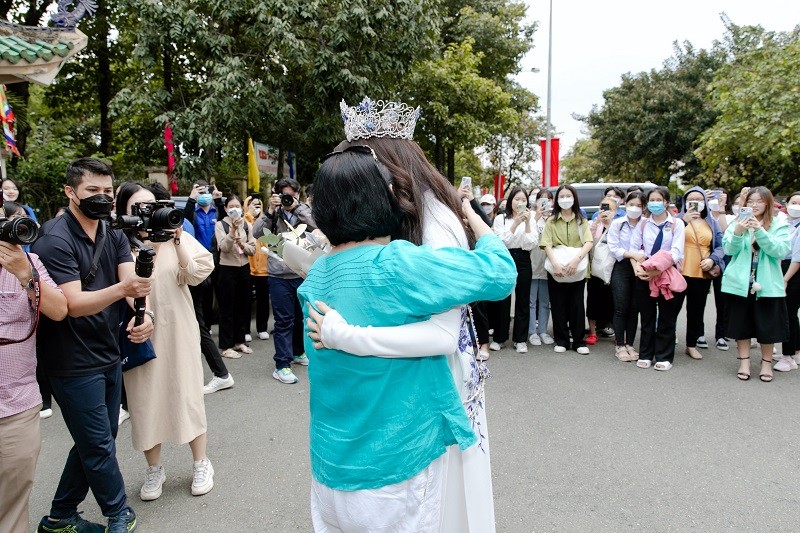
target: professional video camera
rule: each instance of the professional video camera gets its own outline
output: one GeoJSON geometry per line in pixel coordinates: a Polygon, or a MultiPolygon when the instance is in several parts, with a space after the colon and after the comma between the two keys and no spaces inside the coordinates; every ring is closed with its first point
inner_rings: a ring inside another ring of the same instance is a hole
{"type": "Polygon", "coordinates": [[[132,214],[113,217],[111,225],[113,229],[132,230],[139,232],[147,232],[147,239],[153,242],[166,242],[174,237],[174,229],[181,227],[184,219],[183,213],[174,207],[174,201],[167,200],[152,202],[145,202],[133,205],[131,209],[132,214]]]}
{"type": "Polygon", "coordinates": [[[25,217],[21,217],[11,220],[4,217],[0,216],[0,241],[8,242],[12,244],[25,245],[33,243],[36,239],[38,235],[38,226],[31,218],[25,217]]]}

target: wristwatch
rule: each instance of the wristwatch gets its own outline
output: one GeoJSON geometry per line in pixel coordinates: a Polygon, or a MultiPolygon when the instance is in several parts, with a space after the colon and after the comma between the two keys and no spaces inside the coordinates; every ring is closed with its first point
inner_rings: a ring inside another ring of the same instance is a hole
{"type": "Polygon", "coordinates": [[[145,310],[144,312],[150,317],[153,325],[155,325],[155,313],[151,310],[145,310]]]}
{"type": "Polygon", "coordinates": [[[27,284],[21,284],[21,285],[25,291],[31,291],[35,289],[35,285],[34,278],[32,277],[28,280],[27,284]]]}

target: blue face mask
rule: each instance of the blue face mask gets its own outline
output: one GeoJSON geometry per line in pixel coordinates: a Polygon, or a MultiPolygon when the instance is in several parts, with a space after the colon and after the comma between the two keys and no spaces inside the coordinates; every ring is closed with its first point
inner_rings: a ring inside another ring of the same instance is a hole
{"type": "Polygon", "coordinates": [[[200,194],[197,199],[197,203],[201,206],[207,206],[211,204],[212,202],[212,195],[207,193],[203,193],[205,194],[200,194]]]}
{"type": "Polygon", "coordinates": [[[651,214],[656,215],[663,214],[666,210],[666,205],[661,201],[652,201],[647,203],[647,207],[651,214]]]}

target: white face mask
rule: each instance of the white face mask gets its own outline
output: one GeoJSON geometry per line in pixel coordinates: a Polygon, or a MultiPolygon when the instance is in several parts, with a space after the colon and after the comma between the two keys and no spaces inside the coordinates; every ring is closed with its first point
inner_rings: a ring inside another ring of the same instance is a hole
{"type": "MultiPolygon", "coordinates": [[[[700,213],[701,213],[704,211],[705,207],[705,203],[701,201],[697,201],[698,203],[696,204],[697,208],[697,212],[700,213]]],[[[696,201],[692,201],[690,202],[694,202],[696,201]]],[[[691,204],[694,205],[696,205],[695,204],[691,204]]]]}
{"type": "Polygon", "coordinates": [[[720,208],[719,200],[715,199],[709,199],[708,204],[709,210],[715,212],[719,212],[720,208]]]}
{"type": "Polygon", "coordinates": [[[256,207],[254,208],[253,209],[253,213],[256,217],[257,216],[261,213],[261,208],[256,207]]]}
{"type": "Polygon", "coordinates": [[[494,206],[490,204],[488,205],[483,205],[481,206],[484,213],[487,214],[491,214],[494,210],[494,206]]]}
{"type": "Polygon", "coordinates": [[[558,204],[561,209],[571,209],[574,204],[574,199],[572,198],[559,198],[558,200],[558,204]]]}
{"type": "Polygon", "coordinates": [[[737,204],[732,206],[732,211],[734,215],[738,216],[740,211],[740,206],[737,204]]]}
{"type": "Polygon", "coordinates": [[[228,215],[231,219],[235,220],[241,217],[243,213],[242,209],[240,208],[231,208],[226,211],[228,215]]]}
{"type": "Polygon", "coordinates": [[[626,213],[629,218],[635,219],[640,217],[642,213],[642,209],[641,207],[633,206],[629,206],[631,207],[626,207],[626,213]]]}
{"type": "Polygon", "coordinates": [[[794,219],[800,218],[800,205],[799,205],[792,204],[787,206],[787,212],[790,217],[794,219]]]}

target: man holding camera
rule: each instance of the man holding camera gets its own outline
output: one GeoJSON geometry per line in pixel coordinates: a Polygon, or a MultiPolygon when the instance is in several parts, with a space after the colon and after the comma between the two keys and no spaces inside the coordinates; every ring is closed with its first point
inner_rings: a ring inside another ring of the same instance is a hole
{"type": "MultiPolygon", "coordinates": [[[[283,383],[292,384],[298,381],[291,369],[291,363],[295,363],[307,366],[308,360],[304,353],[303,340],[303,315],[297,295],[297,290],[303,280],[282,262],[270,256],[268,262],[268,271],[270,279],[269,293],[274,315],[274,337],[276,370],[272,373],[274,378],[283,383]]],[[[274,191],[269,200],[267,216],[259,219],[254,227],[254,237],[262,236],[265,225],[275,235],[289,230],[289,225],[296,227],[301,224],[306,224],[308,233],[316,228],[310,208],[307,204],[299,202],[300,192],[300,185],[295,179],[283,178],[275,184],[274,191]]]]}
{"type": "Polygon", "coordinates": [[[48,226],[47,232],[33,246],[55,283],[60,287],[68,302],[69,316],[59,322],[43,316],[39,328],[38,343],[39,363],[49,380],[74,444],[70,451],[48,516],[43,517],[36,531],[44,533],[102,531],[103,526],[85,521],[78,514],[78,507],[91,489],[104,516],[108,517],[107,533],[133,532],[136,528],[136,518],[127,501],[124,483],[116,457],[115,439],[117,432],[122,382],[119,342],[120,327],[125,328],[129,339],[135,343],[145,342],[153,332],[153,314],[148,310],[142,325],[121,324],[121,309],[125,299],[147,297],[151,288],[151,279],[136,276],[128,240],[120,230],[112,230],[104,221],[110,217],[113,199],[113,174],[110,168],[99,160],[84,158],[73,161],[67,168],[64,191],[69,200],[68,212],[48,226]]]}
{"type": "Polygon", "coordinates": [[[36,345],[35,334],[37,305],[42,314],[53,320],[62,320],[67,314],[67,300],[35,254],[27,255],[23,250],[20,242],[3,234],[0,238],[0,299],[3,311],[0,315],[0,385],[0,478],[0,532],[21,533],[29,531],[29,519],[28,502],[34,479],[35,468],[41,445],[39,412],[42,400],[36,378],[36,345]]]}

